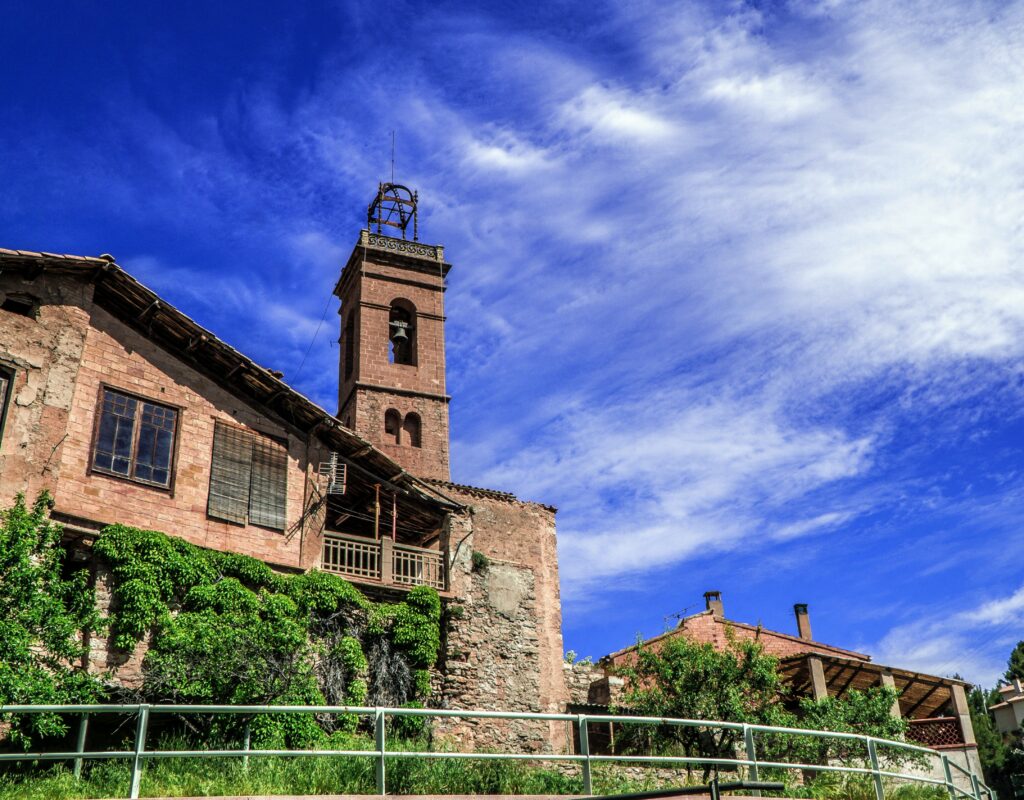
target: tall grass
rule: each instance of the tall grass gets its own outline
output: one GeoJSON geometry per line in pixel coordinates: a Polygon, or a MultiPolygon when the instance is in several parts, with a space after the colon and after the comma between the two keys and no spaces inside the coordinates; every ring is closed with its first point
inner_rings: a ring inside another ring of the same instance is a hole
{"type": "MultiPolygon", "coordinates": [[[[240,758],[164,758],[146,760],[141,785],[141,797],[198,797],[224,795],[259,795],[376,794],[374,758],[324,755],[315,757],[251,757],[247,769],[240,758]]],[[[388,794],[580,795],[583,791],[579,765],[539,763],[485,759],[388,758],[386,762],[388,794]]],[[[128,797],[131,769],[127,759],[85,762],[81,780],[76,780],[67,765],[23,764],[0,771],[0,800],[81,800],[128,797]]],[[[594,794],[603,795],[681,786],[698,781],[699,772],[689,778],[685,769],[629,769],[626,764],[594,763],[593,768],[594,794]]],[[[788,783],[784,796],[817,800],[875,800],[874,785],[870,777],[820,773],[807,783],[799,783],[799,773],[789,772],[772,778],[782,778],[788,783]]],[[[886,785],[886,800],[949,800],[944,788],[913,783],[886,785]]],[[[372,749],[372,745],[358,736],[332,743],[336,749],[372,749]]],[[[156,748],[162,750],[186,749],[192,746],[183,739],[170,736],[161,739],[156,748]]],[[[412,743],[404,748],[421,749],[412,743]]]]}

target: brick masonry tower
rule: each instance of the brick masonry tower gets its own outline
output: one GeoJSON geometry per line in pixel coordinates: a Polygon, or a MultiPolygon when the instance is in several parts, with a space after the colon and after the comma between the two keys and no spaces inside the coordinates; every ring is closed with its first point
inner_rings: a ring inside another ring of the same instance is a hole
{"type": "MultiPolygon", "coordinates": [[[[370,206],[370,229],[361,231],[360,238],[341,273],[334,292],[341,302],[339,419],[416,476],[449,480],[449,397],[446,393],[443,302],[446,275],[451,265],[444,261],[443,248],[372,232],[372,225],[395,225],[405,235],[405,227],[373,215],[385,191],[397,187],[387,183],[378,191],[378,200],[370,206]]],[[[412,203],[411,214],[415,214],[415,194],[409,193],[412,203]]]]}

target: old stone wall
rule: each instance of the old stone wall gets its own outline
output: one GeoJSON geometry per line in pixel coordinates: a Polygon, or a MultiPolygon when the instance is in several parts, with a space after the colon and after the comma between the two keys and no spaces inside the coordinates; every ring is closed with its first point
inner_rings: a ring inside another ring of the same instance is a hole
{"type": "MultiPolygon", "coordinates": [[[[138,688],[142,683],[142,663],[150,645],[149,636],[138,642],[131,652],[111,646],[110,631],[89,632],[88,670],[95,675],[109,674],[113,681],[129,689],[138,688]]],[[[91,567],[96,600],[96,608],[104,619],[116,608],[113,597],[113,577],[108,567],[96,558],[91,558],[91,567]]],[[[82,548],[76,555],[89,559],[91,555],[90,549],[82,548]]]]}
{"type": "Polygon", "coordinates": [[[63,452],[67,442],[68,422],[88,327],[88,308],[92,297],[92,286],[84,281],[68,280],[59,281],[45,275],[25,281],[15,273],[0,274],[0,292],[38,300],[38,310],[30,317],[0,309],[0,367],[11,381],[10,402],[0,441],[0,503],[8,505],[17,492],[24,492],[31,501],[41,489],[54,487],[59,479],[63,452]]]}
{"type": "MultiPolygon", "coordinates": [[[[555,545],[554,510],[537,504],[520,502],[509,496],[445,484],[442,491],[470,508],[468,513],[454,516],[444,534],[451,561],[450,586],[452,595],[441,703],[452,708],[564,713],[568,700],[562,665],[561,613],[555,545]],[[487,566],[474,566],[473,551],[486,555],[487,566]]],[[[567,746],[564,722],[486,722],[441,725],[443,736],[475,748],[516,747],[537,751],[560,752],[567,746]]]]}
{"type": "Polygon", "coordinates": [[[618,700],[619,691],[622,685],[622,680],[618,678],[609,678],[604,668],[597,664],[577,662],[573,664],[563,663],[563,673],[569,703],[575,705],[609,705],[618,700]]]}

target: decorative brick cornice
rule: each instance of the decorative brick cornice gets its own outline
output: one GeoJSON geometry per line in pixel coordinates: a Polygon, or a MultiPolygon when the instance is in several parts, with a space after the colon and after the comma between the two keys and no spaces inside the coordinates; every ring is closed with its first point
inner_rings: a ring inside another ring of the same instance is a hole
{"type": "Polygon", "coordinates": [[[362,230],[360,243],[364,246],[395,253],[417,257],[424,257],[440,262],[444,262],[444,250],[442,246],[435,246],[427,245],[417,242],[394,238],[362,230]]]}

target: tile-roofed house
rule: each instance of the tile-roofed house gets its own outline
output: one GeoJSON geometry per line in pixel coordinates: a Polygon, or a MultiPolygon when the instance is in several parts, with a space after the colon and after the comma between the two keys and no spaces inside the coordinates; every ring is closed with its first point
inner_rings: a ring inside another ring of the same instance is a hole
{"type": "MultiPolygon", "coordinates": [[[[720,591],[705,592],[705,610],[682,618],[675,629],[602,657],[591,673],[571,674],[568,679],[574,695],[569,710],[592,711],[619,703],[626,686],[616,672],[634,659],[639,646],[656,649],[666,642],[680,637],[721,650],[726,649],[732,641],[757,641],[766,653],[778,658],[780,674],[794,697],[843,697],[850,691],[883,685],[895,688],[900,693],[891,713],[904,717],[909,723],[908,739],[937,750],[978,769],[977,747],[966,699],[967,684],[961,680],[935,676],[874,662],[870,655],[814,640],[807,604],[799,603],[794,606],[796,633],[775,631],[756,625],[726,618],[720,591]]],[[[592,742],[612,741],[610,734],[599,727],[593,731],[592,742]]]]}

